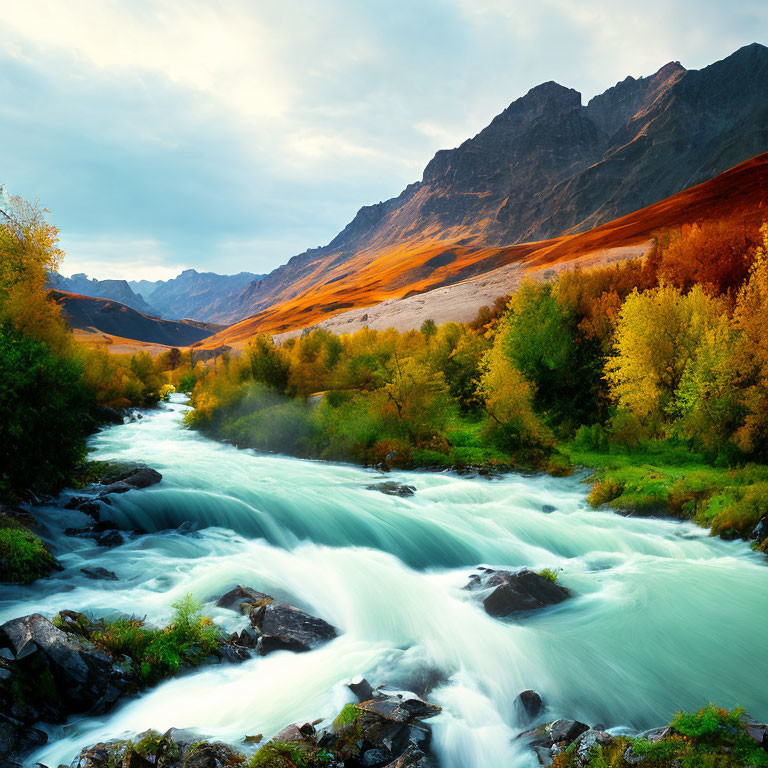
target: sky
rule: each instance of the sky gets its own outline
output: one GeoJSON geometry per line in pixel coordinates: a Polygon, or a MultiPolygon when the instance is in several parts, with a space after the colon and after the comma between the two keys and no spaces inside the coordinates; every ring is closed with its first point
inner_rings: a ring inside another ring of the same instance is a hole
{"type": "Polygon", "coordinates": [[[306,249],[328,243],[363,206],[397,195],[407,183],[417,180],[436,149],[453,147],[475,134],[512,101],[543,81],[553,80],[581,91],[584,101],[627,77],[648,75],[675,59],[691,70],[705,66],[754,41],[768,43],[768,0],[379,0],[162,0],[0,0],[3,22],[0,26],[0,181],[9,193],[40,201],[60,230],[65,256],[61,273],[85,272],[94,278],[167,279],[187,268],[221,272],[267,272],[306,249]]]}

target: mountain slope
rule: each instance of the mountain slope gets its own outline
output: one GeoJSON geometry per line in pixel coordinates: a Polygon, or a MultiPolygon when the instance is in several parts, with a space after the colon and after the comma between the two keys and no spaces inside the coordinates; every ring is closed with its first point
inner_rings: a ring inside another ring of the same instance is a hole
{"type": "MultiPolygon", "coordinates": [[[[587,257],[605,250],[644,246],[656,230],[698,221],[727,218],[758,223],[768,218],[768,153],[764,153],[714,178],[640,210],[587,231],[545,240],[500,247],[479,247],[456,241],[415,242],[376,253],[363,252],[348,262],[331,267],[322,286],[310,286],[297,296],[277,304],[206,339],[202,346],[240,345],[257,332],[279,333],[313,325],[346,310],[369,307],[388,300],[418,295],[426,304],[430,292],[515,264],[521,266],[520,275],[569,262],[573,267],[587,257]]],[[[506,286],[502,284],[497,295],[506,293],[506,286]]],[[[482,296],[477,300],[487,304],[487,297],[482,296]]]]}
{"type": "Polygon", "coordinates": [[[678,63],[667,64],[651,77],[625,80],[582,106],[580,93],[551,82],[538,86],[513,103],[476,136],[455,149],[439,151],[426,167],[421,181],[407,187],[398,197],[363,209],[329,245],[304,252],[261,280],[249,284],[221,316],[230,320],[257,313],[311,290],[322,292],[330,280],[344,281],[355,271],[388,255],[395,259],[431,248],[438,261],[413,263],[426,275],[442,266],[446,244],[473,248],[508,245],[583,231],[664,199],[768,149],[768,48],[755,43],[700,71],[687,71],[678,63]]]}
{"type": "Polygon", "coordinates": [[[232,305],[245,287],[264,276],[247,272],[231,275],[221,275],[210,272],[201,273],[189,268],[171,280],[154,282],[142,281],[130,283],[134,288],[145,297],[162,317],[173,319],[192,317],[200,320],[214,322],[225,322],[230,318],[232,305]]]}
{"type": "Polygon", "coordinates": [[[48,277],[48,287],[54,289],[76,294],[115,301],[144,313],[154,313],[153,308],[146,302],[144,298],[133,291],[128,282],[124,280],[110,279],[103,280],[91,279],[84,273],[73,274],[70,278],[51,272],[48,277]]]}
{"type": "Polygon", "coordinates": [[[195,321],[175,321],[156,318],[137,311],[127,306],[114,301],[80,295],[59,290],[51,290],[49,296],[61,306],[69,324],[73,329],[84,330],[94,329],[113,336],[149,343],[180,347],[189,346],[210,336],[222,327],[195,321]]]}

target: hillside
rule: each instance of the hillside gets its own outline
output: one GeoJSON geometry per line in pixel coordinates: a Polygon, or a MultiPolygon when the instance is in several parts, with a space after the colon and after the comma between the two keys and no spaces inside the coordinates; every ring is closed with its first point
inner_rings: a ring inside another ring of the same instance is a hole
{"type": "MultiPolygon", "coordinates": [[[[329,245],[304,252],[260,281],[250,283],[225,311],[229,320],[270,312],[277,315],[290,302],[302,305],[307,319],[361,304],[357,293],[364,287],[374,301],[396,294],[406,285],[421,291],[447,270],[455,273],[463,264],[472,275],[480,260],[513,258],[499,255],[498,248],[587,230],[646,207],[704,181],[768,149],[768,48],[755,43],[702,70],[689,71],[673,61],[648,78],[628,78],[582,106],[580,93],[549,81],[512,103],[480,133],[457,148],[438,152],[426,167],[421,181],[407,187],[398,197],[363,209],[329,245]],[[317,293],[317,307],[309,308],[300,297],[317,293]],[[328,290],[335,281],[343,284],[345,290],[328,290]],[[359,270],[368,270],[364,281],[359,270]]],[[[298,321],[291,317],[259,327],[285,327],[298,321]]]]}
{"type": "Polygon", "coordinates": [[[58,290],[51,290],[49,294],[61,307],[71,328],[75,330],[90,332],[96,331],[125,340],[129,339],[146,343],[180,347],[189,346],[210,336],[222,327],[202,322],[185,320],[179,321],[165,320],[150,316],[114,301],[89,297],[58,290]]]}
{"type": "Polygon", "coordinates": [[[48,288],[95,298],[107,299],[118,302],[141,312],[149,314],[157,314],[153,307],[149,305],[145,299],[134,291],[126,280],[111,279],[99,280],[89,277],[84,273],[77,273],[68,278],[53,272],[48,275],[48,288]]]}
{"type": "MultiPolygon", "coordinates": [[[[657,203],[586,232],[506,247],[478,248],[455,242],[412,243],[377,253],[366,252],[350,262],[330,270],[323,286],[306,290],[295,298],[278,304],[207,339],[202,346],[242,344],[249,336],[261,331],[279,333],[314,325],[344,311],[344,322],[355,319],[354,309],[374,306],[380,303],[417,295],[421,310],[412,322],[415,327],[430,314],[430,302],[452,290],[463,293],[465,311],[474,311],[497,295],[505,294],[523,277],[542,270],[593,262],[596,254],[604,253],[603,260],[613,260],[617,254],[605,253],[622,249],[621,258],[642,254],[655,230],[708,219],[729,218],[758,221],[768,217],[768,153],[764,153],[710,180],[657,203]],[[470,281],[483,275],[484,291],[477,291],[470,281]]],[[[338,322],[333,328],[341,333],[344,329],[338,322]]],[[[356,326],[349,324],[345,330],[354,330],[356,326]]]]}

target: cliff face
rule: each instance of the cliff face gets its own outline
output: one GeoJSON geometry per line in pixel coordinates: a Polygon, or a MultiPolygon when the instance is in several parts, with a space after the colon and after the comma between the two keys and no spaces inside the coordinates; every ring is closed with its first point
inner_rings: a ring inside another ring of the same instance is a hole
{"type": "Polygon", "coordinates": [[[441,240],[478,247],[508,245],[586,230],[649,205],[712,177],[768,149],[768,48],[755,43],[700,71],[688,71],[675,61],[648,78],[628,78],[582,106],[580,93],[551,82],[538,86],[510,105],[476,136],[452,150],[442,150],[428,163],[421,181],[408,186],[398,197],[360,210],[354,220],[327,246],[304,252],[262,279],[248,284],[216,319],[235,321],[335,280],[343,284],[345,263],[355,269],[386,251],[414,243],[441,240]]]}

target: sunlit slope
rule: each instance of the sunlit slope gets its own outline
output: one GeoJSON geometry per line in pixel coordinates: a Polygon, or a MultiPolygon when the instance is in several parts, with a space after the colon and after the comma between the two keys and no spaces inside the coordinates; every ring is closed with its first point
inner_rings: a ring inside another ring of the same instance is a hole
{"type": "Polygon", "coordinates": [[[727,171],[711,180],[693,187],[652,205],[583,233],[506,247],[485,248],[463,244],[458,233],[449,239],[425,239],[386,246],[372,245],[338,266],[321,265],[303,280],[303,291],[294,298],[279,303],[206,339],[201,346],[209,348],[224,344],[239,344],[257,332],[275,333],[309,326],[348,309],[368,307],[390,298],[399,298],[452,284],[514,262],[534,268],[580,258],[600,250],[643,243],[658,229],[690,222],[721,218],[735,218],[753,221],[768,217],[768,153],[764,153],[727,171]]]}

